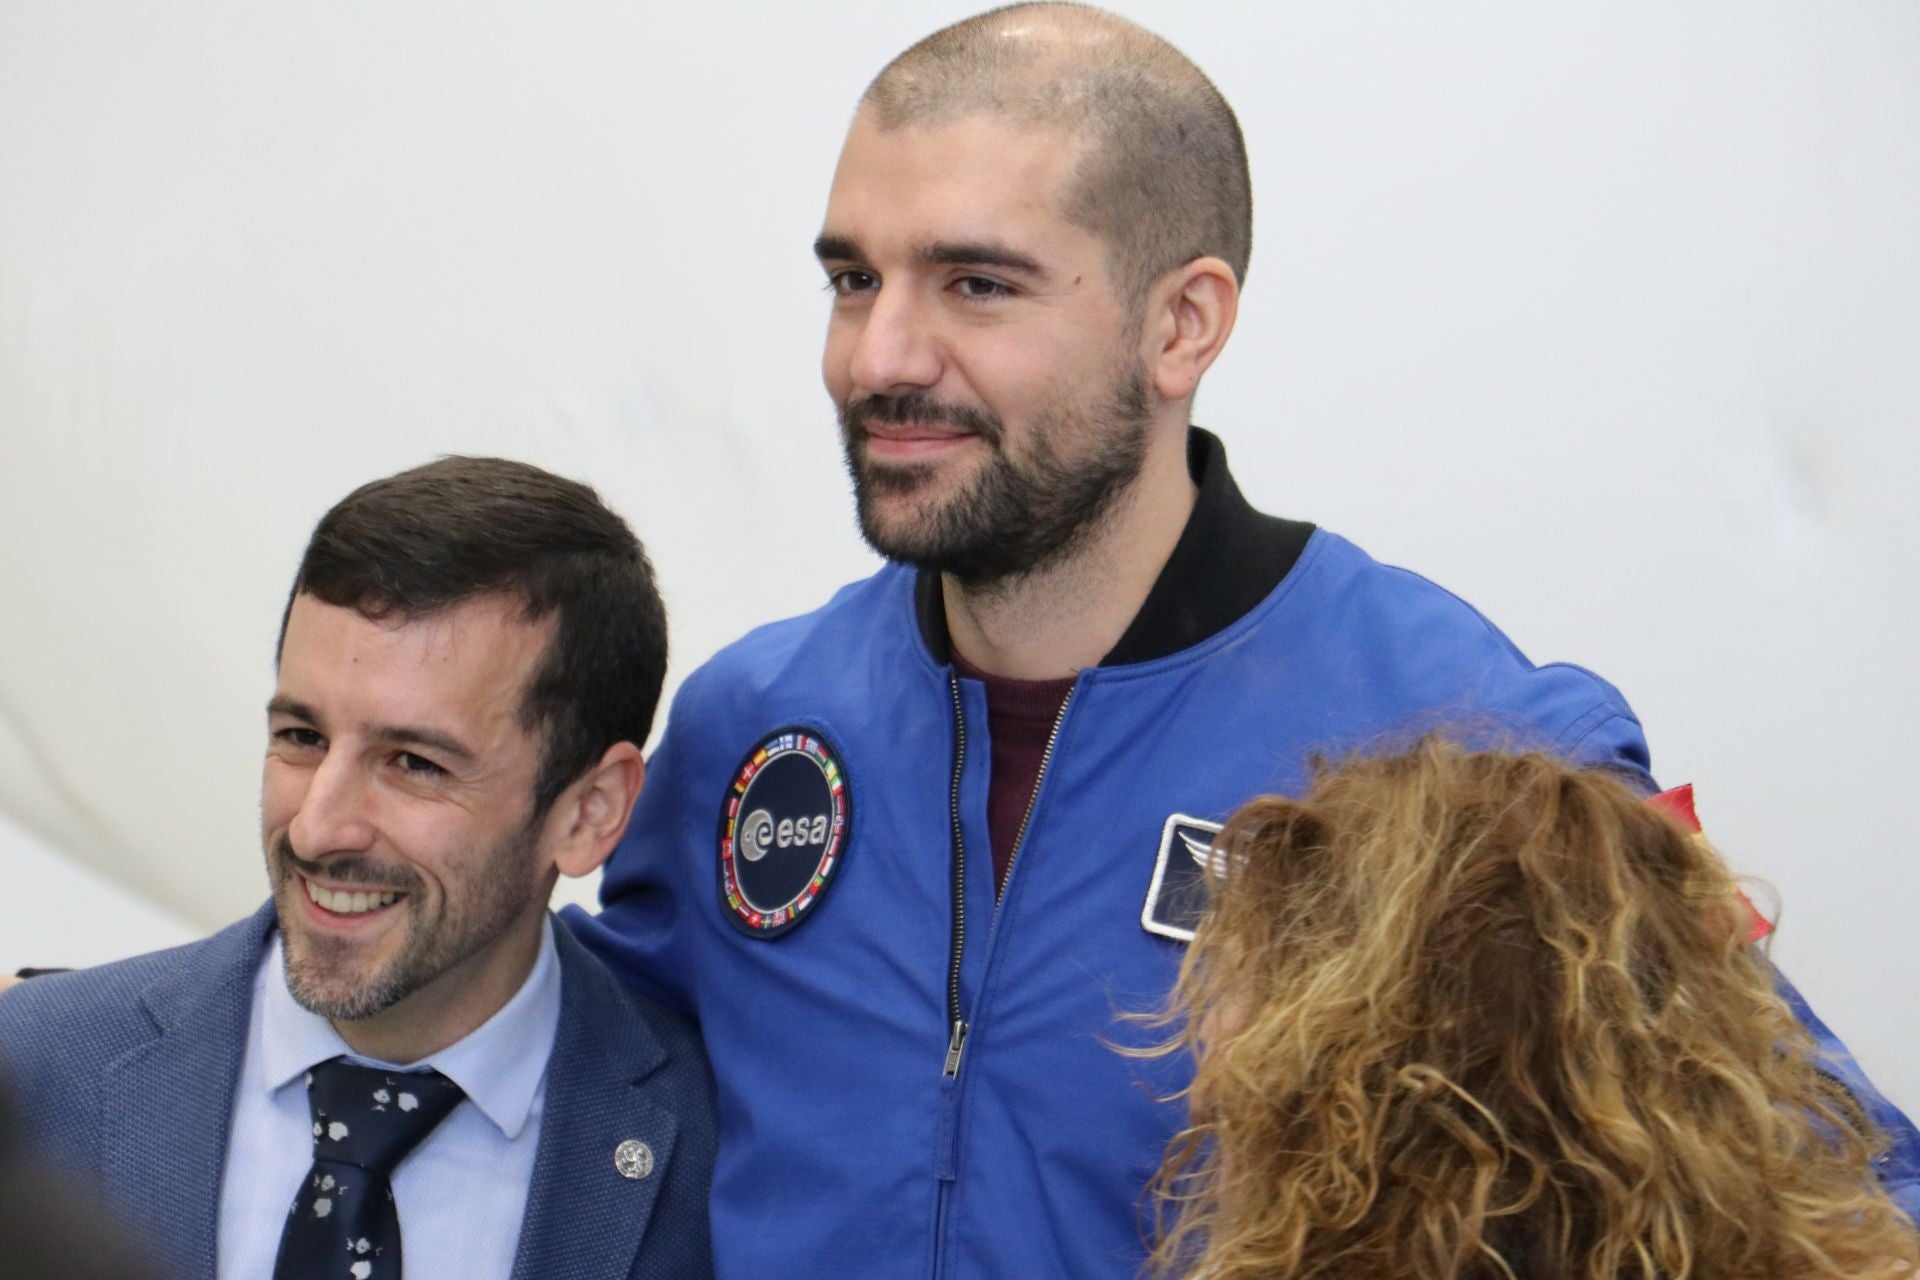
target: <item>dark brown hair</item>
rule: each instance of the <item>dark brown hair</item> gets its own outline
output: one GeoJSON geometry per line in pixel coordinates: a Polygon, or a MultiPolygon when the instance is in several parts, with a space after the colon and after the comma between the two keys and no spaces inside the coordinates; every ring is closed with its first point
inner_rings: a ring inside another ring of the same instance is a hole
{"type": "Polygon", "coordinates": [[[668,658],[666,619],[649,560],[634,533],[589,487],[524,463],[497,458],[451,456],[359,487],[322,516],[305,551],[287,603],[302,593],[373,618],[419,619],[481,595],[505,593],[518,598],[529,621],[557,618],[552,639],[522,698],[520,721],[544,740],[534,799],[536,817],[616,741],[645,745],[657,704],[668,658]]]}
{"type": "Polygon", "coordinates": [[[1745,943],[1747,912],[1718,856],[1607,774],[1576,769],[1545,754],[1475,753],[1429,738],[1410,753],[1322,768],[1303,799],[1259,798],[1234,815],[1214,847],[1226,871],[1184,963],[1174,998],[1175,1046],[1196,1053],[1191,1125],[1170,1146],[1154,1187],[1165,1225],[1154,1259],[1164,1273],[1228,1280],[1276,1276],[1363,1280],[1520,1277],[1655,1280],[1889,1276],[1920,1259],[1914,1230],[1874,1180],[1868,1161],[1881,1141],[1850,1096],[1820,1070],[1812,1042],[1774,991],[1767,962],[1745,943]]]}

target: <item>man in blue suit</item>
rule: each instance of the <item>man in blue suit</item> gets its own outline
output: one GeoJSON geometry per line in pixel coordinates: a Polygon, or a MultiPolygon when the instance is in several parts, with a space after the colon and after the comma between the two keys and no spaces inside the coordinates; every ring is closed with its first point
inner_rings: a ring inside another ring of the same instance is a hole
{"type": "Polygon", "coordinates": [[[0,1070],[18,1087],[20,1143],[81,1181],[140,1242],[161,1273],[200,1280],[434,1278],[611,1280],[711,1274],[706,1198],[715,1146],[711,1073],[690,1023],[620,986],[545,910],[556,876],[593,871],[621,839],[643,780],[645,742],[665,670],[665,615],[640,543],[590,489],[517,462],[451,457],[360,488],[323,517],[305,553],[283,620],[262,787],[263,840],[274,897],[255,914],[205,941],[88,971],[39,978],[0,998],[0,1070]]]}

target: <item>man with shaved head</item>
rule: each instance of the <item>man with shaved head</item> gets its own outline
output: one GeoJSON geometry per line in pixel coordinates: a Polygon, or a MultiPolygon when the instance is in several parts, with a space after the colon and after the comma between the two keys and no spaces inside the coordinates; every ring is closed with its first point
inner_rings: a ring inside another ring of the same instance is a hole
{"type": "Polygon", "coordinates": [[[1029,1278],[1132,1275],[1146,1258],[1145,1182],[1184,1123],[1185,1062],[1126,1055],[1154,1037],[1126,1015],[1162,1004],[1203,900],[1212,833],[1250,795],[1301,790],[1311,757],[1464,718],[1504,743],[1541,745],[1654,790],[1640,725],[1617,690],[1577,666],[1536,666],[1460,599],[1309,524],[1257,513],[1237,491],[1220,441],[1189,422],[1196,387],[1231,335],[1249,256],[1251,208],[1245,149],[1233,112],[1204,74],[1161,38],[1091,7],[1048,4],[1003,8],[941,30],[894,59],[866,90],[844,144],[815,248],[834,294],[823,359],[866,539],[892,562],[811,614],[760,629],[721,653],[683,685],[628,839],[609,864],[600,916],[570,920],[615,967],[698,1015],[718,1076],[723,1127],[712,1202],[715,1258],[722,1275],[1029,1278]]]}

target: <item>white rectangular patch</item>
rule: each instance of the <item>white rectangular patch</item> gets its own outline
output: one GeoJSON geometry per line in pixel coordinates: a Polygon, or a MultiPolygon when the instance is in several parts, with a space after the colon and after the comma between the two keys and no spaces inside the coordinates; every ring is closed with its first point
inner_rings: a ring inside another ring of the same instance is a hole
{"type": "Polygon", "coordinates": [[[1154,870],[1141,915],[1142,927],[1151,934],[1182,942],[1192,942],[1197,921],[1207,902],[1206,874],[1212,860],[1211,847],[1213,837],[1222,830],[1222,824],[1176,812],[1165,821],[1154,870]]]}

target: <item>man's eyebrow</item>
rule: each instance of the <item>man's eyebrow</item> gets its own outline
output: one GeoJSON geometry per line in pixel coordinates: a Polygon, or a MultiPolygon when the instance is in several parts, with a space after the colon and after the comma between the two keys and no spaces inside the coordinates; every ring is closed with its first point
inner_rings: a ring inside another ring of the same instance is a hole
{"type": "Polygon", "coordinates": [[[266,710],[269,716],[283,716],[318,724],[319,718],[312,708],[297,700],[281,695],[277,695],[268,702],[266,710]]]}
{"type": "MultiPolygon", "coordinates": [[[[932,266],[974,266],[996,268],[1042,278],[1047,274],[1036,259],[1005,244],[983,240],[933,241],[918,249],[916,255],[922,264],[932,266]]],[[[822,261],[859,261],[864,257],[859,246],[852,238],[834,233],[823,233],[814,242],[815,256],[822,261]]]]}
{"type": "Polygon", "coordinates": [[[920,249],[917,256],[927,265],[946,266],[982,266],[1014,271],[1031,276],[1044,276],[1045,272],[1037,260],[1007,245],[990,241],[941,241],[929,244],[920,249]]]}
{"type": "Polygon", "coordinates": [[[847,261],[858,260],[861,256],[857,245],[850,237],[829,233],[824,233],[816,238],[813,248],[816,258],[822,261],[847,261]]]}

